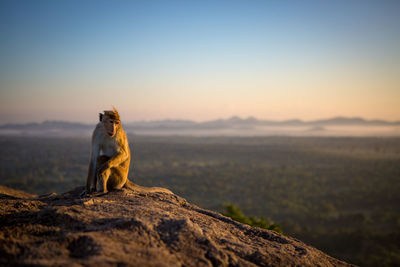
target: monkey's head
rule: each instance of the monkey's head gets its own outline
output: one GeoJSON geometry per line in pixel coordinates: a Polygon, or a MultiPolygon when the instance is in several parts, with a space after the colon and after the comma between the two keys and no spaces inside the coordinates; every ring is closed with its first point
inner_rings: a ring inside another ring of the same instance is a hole
{"type": "Polygon", "coordinates": [[[110,137],[114,137],[116,134],[121,124],[119,115],[117,110],[115,108],[111,111],[104,111],[104,114],[100,114],[100,119],[103,124],[105,129],[107,133],[110,137]]]}

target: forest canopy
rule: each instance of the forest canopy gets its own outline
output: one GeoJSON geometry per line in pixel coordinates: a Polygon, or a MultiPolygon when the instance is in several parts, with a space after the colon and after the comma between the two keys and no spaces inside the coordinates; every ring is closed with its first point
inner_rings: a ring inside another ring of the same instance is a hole
{"type": "MultiPolygon", "coordinates": [[[[400,138],[332,138],[302,137],[205,137],[173,136],[167,137],[129,136],[133,159],[129,179],[141,185],[166,187],[196,205],[235,216],[243,222],[260,227],[274,223],[282,227],[285,234],[299,239],[337,258],[363,266],[394,266],[400,264],[400,173],[400,138]],[[232,204],[228,211],[224,203],[232,204]]],[[[0,155],[0,184],[32,193],[41,194],[52,192],[61,193],[85,184],[88,167],[90,148],[90,138],[65,138],[9,137],[1,136],[0,141],[2,148],[0,155]]]]}

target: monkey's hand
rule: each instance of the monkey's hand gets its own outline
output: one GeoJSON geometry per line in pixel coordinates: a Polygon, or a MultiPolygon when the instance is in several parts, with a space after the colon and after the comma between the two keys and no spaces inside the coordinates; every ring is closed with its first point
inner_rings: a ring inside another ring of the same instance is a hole
{"type": "Polygon", "coordinates": [[[104,173],[103,172],[110,168],[110,165],[108,161],[104,163],[98,168],[98,172],[100,173],[104,173]]]}

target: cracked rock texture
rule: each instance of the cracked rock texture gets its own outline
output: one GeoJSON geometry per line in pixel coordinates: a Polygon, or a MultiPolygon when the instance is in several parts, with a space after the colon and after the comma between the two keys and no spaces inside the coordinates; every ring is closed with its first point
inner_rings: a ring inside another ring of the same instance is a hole
{"type": "Polygon", "coordinates": [[[165,193],[149,193],[124,189],[100,196],[80,198],[83,186],[61,195],[52,194],[40,197],[23,192],[0,186],[0,265],[81,266],[234,266],[351,266],[348,264],[331,257],[318,250],[295,239],[271,231],[245,225],[234,221],[218,213],[200,208],[187,202],[179,196],[165,193]]]}

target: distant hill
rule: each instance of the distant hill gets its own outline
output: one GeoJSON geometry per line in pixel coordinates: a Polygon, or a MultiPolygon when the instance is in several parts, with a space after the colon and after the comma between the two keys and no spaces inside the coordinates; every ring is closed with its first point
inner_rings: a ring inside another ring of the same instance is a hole
{"type": "Polygon", "coordinates": [[[372,126],[383,126],[396,125],[400,125],[400,121],[391,122],[383,120],[366,120],[362,118],[354,117],[356,118],[336,117],[330,119],[318,120],[309,122],[310,124],[317,125],[325,126],[332,125],[351,125],[372,126]]]}
{"type": "Polygon", "coordinates": [[[279,121],[257,119],[253,117],[241,118],[237,116],[226,119],[220,119],[198,123],[190,120],[167,120],[143,122],[134,122],[126,124],[131,127],[157,128],[195,128],[199,129],[220,128],[235,127],[246,126],[250,127],[261,126],[329,126],[335,125],[340,126],[347,126],[351,125],[360,126],[389,126],[400,125],[400,121],[392,122],[381,120],[367,120],[360,118],[355,118],[337,117],[326,119],[310,121],[303,121],[298,119],[279,121]]]}
{"type": "Polygon", "coordinates": [[[17,135],[40,136],[51,136],[55,137],[64,136],[82,136],[90,135],[93,130],[94,125],[85,124],[76,122],[56,121],[45,121],[41,123],[10,124],[5,124],[0,126],[0,135],[17,135]]]}
{"type": "MultiPolygon", "coordinates": [[[[124,127],[127,132],[137,134],[145,134],[156,135],[160,134],[187,135],[310,135],[336,135],[340,133],[331,130],[327,127],[348,127],[350,126],[365,127],[365,133],[373,127],[395,127],[396,129],[389,129],[390,131],[384,135],[392,135],[396,136],[400,135],[399,129],[400,121],[396,121],[392,122],[383,120],[366,120],[362,118],[353,118],[339,117],[310,121],[304,121],[297,119],[280,121],[266,120],[261,120],[254,117],[242,118],[236,116],[226,119],[220,119],[203,122],[197,122],[189,120],[173,120],[141,121],[124,123],[124,127]]],[[[9,124],[0,125],[0,135],[23,135],[46,136],[89,136],[95,126],[76,122],[56,121],[45,121],[41,123],[9,124]]],[[[362,130],[356,134],[349,131],[343,133],[345,135],[364,135],[362,130]]],[[[379,135],[379,131],[374,134],[379,135]]]]}

